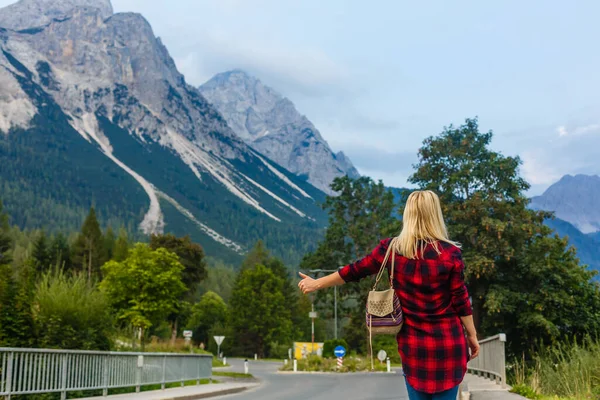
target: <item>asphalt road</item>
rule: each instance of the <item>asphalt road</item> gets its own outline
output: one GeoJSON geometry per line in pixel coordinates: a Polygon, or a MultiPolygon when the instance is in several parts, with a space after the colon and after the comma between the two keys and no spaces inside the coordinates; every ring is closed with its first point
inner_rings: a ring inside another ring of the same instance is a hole
{"type": "MultiPolygon", "coordinates": [[[[277,370],[281,364],[249,361],[249,372],[263,382],[258,388],[252,389],[236,395],[225,396],[224,398],[251,400],[385,400],[392,400],[408,399],[404,379],[400,372],[388,374],[378,373],[332,374],[277,374],[277,370]]],[[[229,371],[243,372],[243,360],[229,360],[232,367],[229,371]]]]}

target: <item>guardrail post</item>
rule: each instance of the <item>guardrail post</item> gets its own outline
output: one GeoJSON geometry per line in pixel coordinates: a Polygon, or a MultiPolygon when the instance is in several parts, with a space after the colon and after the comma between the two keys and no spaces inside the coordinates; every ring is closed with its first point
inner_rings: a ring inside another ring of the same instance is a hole
{"type": "Polygon", "coordinates": [[[201,358],[196,358],[197,368],[197,385],[200,385],[201,367],[201,358]]]}
{"type": "Polygon", "coordinates": [[[61,400],[66,400],[67,377],[68,369],[68,354],[63,354],[62,357],[61,388],[61,400]]]}
{"type": "Polygon", "coordinates": [[[11,400],[12,384],[12,375],[13,367],[14,353],[9,351],[8,358],[7,372],[6,379],[6,384],[7,400],[11,400]]]}
{"type": "Polygon", "coordinates": [[[184,358],[180,356],[180,367],[179,372],[180,370],[180,375],[179,375],[181,380],[180,385],[182,387],[184,387],[184,366],[184,358]]]}
{"type": "Polygon", "coordinates": [[[102,371],[102,377],[103,395],[105,398],[108,394],[108,364],[109,356],[105,356],[103,360],[102,371]]]}
{"type": "Polygon", "coordinates": [[[165,390],[166,382],[166,365],[167,355],[163,356],[162,371],[162,376],[161,389],[164,390],[165,390]]]}
{"type": "Polygon", "coordinates": [[[141,381],[141,377],[144,360],[144,356],[142,355],[138,355],[137,363],[136,376],[136,393],[140,392],[141,381]]]}
{"type": "Polygon", "coordinates": [[[506,379],[506,373],[505,356],[505,352],[506,334],[503,333],[499,335],[500,347],[500,367],[502,378],[502,388],[506,388],[507,384],[506,379]]]}

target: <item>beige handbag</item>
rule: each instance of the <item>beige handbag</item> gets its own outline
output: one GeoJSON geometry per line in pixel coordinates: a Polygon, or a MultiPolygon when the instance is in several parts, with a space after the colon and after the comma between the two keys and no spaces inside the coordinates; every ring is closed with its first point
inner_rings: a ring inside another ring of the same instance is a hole
{"type": "Polygon", "coordinates": [[[393,287],[395,257],[392,244],[391,242],[382,263],[372,290],[369,292],[366,309],[366,323],[369,330],[371,366],[374,370],[373,359],[372,335],[387,334],[397,335],[400,331],[403,325],[403,316],[400,302],[393,287]],[[383,275],[390,256],[391,256],[391,267],[389,280],[390,288],[382,291],[377,291],[377,286],[383,275]]]}

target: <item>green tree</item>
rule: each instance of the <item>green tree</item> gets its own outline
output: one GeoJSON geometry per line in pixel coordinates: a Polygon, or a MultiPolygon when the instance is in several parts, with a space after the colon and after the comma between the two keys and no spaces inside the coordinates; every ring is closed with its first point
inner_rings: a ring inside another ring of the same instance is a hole
{"type": "Polygon", "coordinates": [[[59,269],[51,273],[45,274],[36,286],[35,295],[34,317],[39,346],[46,348],[72,349],[89,350],[110,350],[110,336],[114,328],[114,323],[107,298],[96,286],[90,285],[83,274],[68,275],[63,270],[59,269]]]}
{"type": "Polygon", "coordinates": [[[13,274],[10,268],[6,268],[6,265],[2,268],[4,285],[2,296],[0,299],[0,345],[7,347],[33,347],[35,343],[35,333],[32,312],[33,286],[35,267],[33,260],[29,260],[21,269],[18,278],[13,274]]]}
{"type": "Polygon", "coordinates": [[[57,233],[52,239],[50,246],[50,265],[57,266],[62,269],[69,272],[72,268],[71,255],[70,247],[68,242],[65,236],[61,233],[57,233]]]}
{"type": "Polygon", "coordinates": [[[124,261],[128,257],[129,253],[130,245],[128,237],[127,232],[124,228],[121,228],[119,232],[119,236],[117,237],[113,251],[112,260],[117,261],[124,261]]]}
{"type": "Polygon", "coordinates": [[[110,260],[113,259],[113,255],[115,246],[116,244],[116,238],[113,229],[109,226],[106,230],[106,231],[103,238],[104,238],[104,251],[106,258],[106,260],[110,260]]]}
{"type": "Polygon", "coordinates": [[[213,327],[218,324],[222,325],[226,324],[228,311],[227,306],[221,297],[216,293],[209,291],[203,295],[199,302],[192,307],[192,313],[187,325],[188,329],[193,330],[193,338],[196,343],[204,342],[206,346],[212,343],[209,334],[213,327]]]}
{"type": "Polygon", "coordinates": [[[473,299],[474,317],[480,333],[484,335],[495,334],[499,330],[511,333],[511,350],[518,352],[525,350],[523,346],[531,346],[533,339],[552,341],[563,335],[582,334],[592,328],[589,321],[578,317],[597,315],[597,300],[598,288],[589,281],[591,276],[579,263],[572,251],[566,248],[566,242],[552,235],[552,230],[542,223],[551,214],[529,209],[525,191],[530,187],[519,175],[519,157],[508,157],[489,149],[493,134],[479,132],[477,119],[467,119],[463,126],[445,128],[439,136],[426,138],[419,152],[419,160],[409,181],[423,189],[433,190],[440,195],[445,216],[452,239],[462,242],[469,290],[473,299]],[[564,310],[570,310],[571,315],[567,316],[564,310]]]}
{"type": "Polygon", "coordinates": [[[51,268],[51,250],[49,245],[47,236],[43,230],[42,230],[34,240],[33,245],[32,257],[35,263],[35,266],[38,273],[42,273],[46,271],[51,268]]]}
{"type": "MultiPolygon", "coordinates": [[[[315,252],[305,256],[301,264],[301,269],[307,271],[314,269],[330,269],[345,265],[365,256],[383,239],[399,233],[400,223],[395,216],[396,207],[393,194],[380,182],[376,183],[368,177],[362,177],[356,180],[346,177],[335,179],[331,187],[339,195],[327,197],[324,208],[329,213],[329,224],[324,238],[315,252]]],[[[364,308],[356,303],[364,304],[370,284],[369,279],[357,285],[345,285],[339,288],[339,296],[340,317],[350,316],[349,326],[345,330],[345,338],[352,349],[362,351],[366,350],[366,330],[364,320],[364,308]]],[[[317,293],[320,314],[333,318],[333,289],[317,293]]]]}
{"type": "Polygon", "coordinates": [[[177,255],[163,248],[152,250],[148,245],[137,243],[131,251],[127,259],[122,262],[112,261],[107,262],[102,268],[104,278],[100,285],[101,290],[105,292],[112,306],[116,310],[118,318],[139,330],[143,345],[146,330],[153,325],[157,325],[177,309],[180,296],[187,290],[182,281],[182,273],[184,268],[179,261],[177,255]]]}
{"type": "MultiPolygon", "coordinates": [[[[260,265],[266,266],[269,269],[277,276],[283,280],[284,285],[283,294],[285,298],[285,302],[291,310],[291,314],[293,330],[293,337],[304,337],[308,334],[310,338],[311,328],[310,321],[307,317],[308,313],[311,309],[311,304],[309,300],[307,310],[306,306],[306,302],[300,302],[299,293],[298,289],[294,285],[288,269],[281,259],[272,256],[262,241],[258,241],[252,250],[246,256],[241,267],[241,271],[260,265]]],[[[323,326],[319,324],[319,329],[323,326]]]]}
{"type": "Polygon", "coordinates": [[[192,242],[189,236],[179,238],[171,234],[163,235],[151,235],[150,240],[150,248],[155,249],[164,248],[177,255],[184,268],[182,276],[182,281],[187,288],[186,292],[182,293],[180,298],[179,307],[173,311],[169,318],[172,328],[171,340],[173,344],[177,336],[179,324],[185,315],[192,297],[195,293],[200,283],[206,276],[206,265],[204,252],[201,246],[192,242]]]}
{"type": "Polygon", "coordinates": [[[217,260],[211,260],[211,264],[207,269],[207,277],[200,283],[196,297],[203,295],[209,291],[213,291],[219,295],[225,302],[229,301],[236,278],[236,273],[232,268],[217,260]]]}
{"type": "Polygon", "coordinates": [[[103,237],[96,215],[94,207],[91,207],[89,213],[82,226],[81,231],[74,244],[72,250],[73,251],[72,258],[74,266],[80,271],[85,271],[88,279],[100,276],[100,268],[106,260],[106,257],[103,237]]]}
{"type": "Polygon", "coordinates": [[[204,252],[201,246],[192,242],[189,236],[177,237],[172,234],[166,234],[162,235],[151,235],[149,247],[155,250],[159,248],[164,248],[177,255],[181,263],[184,267],[182,278],[184,283],[190,292],[194,291],[198,285],[206,276],[206,265],[204,252]]]}
{"type": "Polygon", "coordinates": [[[241,271],[233,291],[230,306],[229,322],[237,352],[241,355],[250,355],[255,353],[262,357],[267,354],[271,343],[287,343],[291,340],[292,324],[289,305],[285,304],[285,297],[283,293],[284,281],[268,268],[262,265],[256,265],[255,267],[241,271]]]}
{"type": "Polygon", "coordinates": [[[0,265],[8,265],[11,261],[10,255],[9,253],[12,248],[13,242],[10,233],[10,227],[8,221],[8,216],[4,213],[3,209],[3,205],[0,200],[0,265]]]}

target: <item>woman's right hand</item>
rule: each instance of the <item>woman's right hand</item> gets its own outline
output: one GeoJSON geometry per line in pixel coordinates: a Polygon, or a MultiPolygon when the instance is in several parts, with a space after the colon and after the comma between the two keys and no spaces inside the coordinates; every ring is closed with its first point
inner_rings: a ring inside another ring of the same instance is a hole
{"type": "Polygon", "coordinates": [[[318,281],[307,275],[300,272],[299,274],[302,279],[298,284],[298,286],[303,293],[303,294],[307,294],[319,290],[320,288],[318,281]]]}
{"type": "Polygon", "coordinates": [[[471,356],[470,354],[470,359],[472,359],[476,358],[479,354],[480,346],[477,337],[475,336],[468,335],[467,337],[468,345],[470,350],[471,356]]]}

